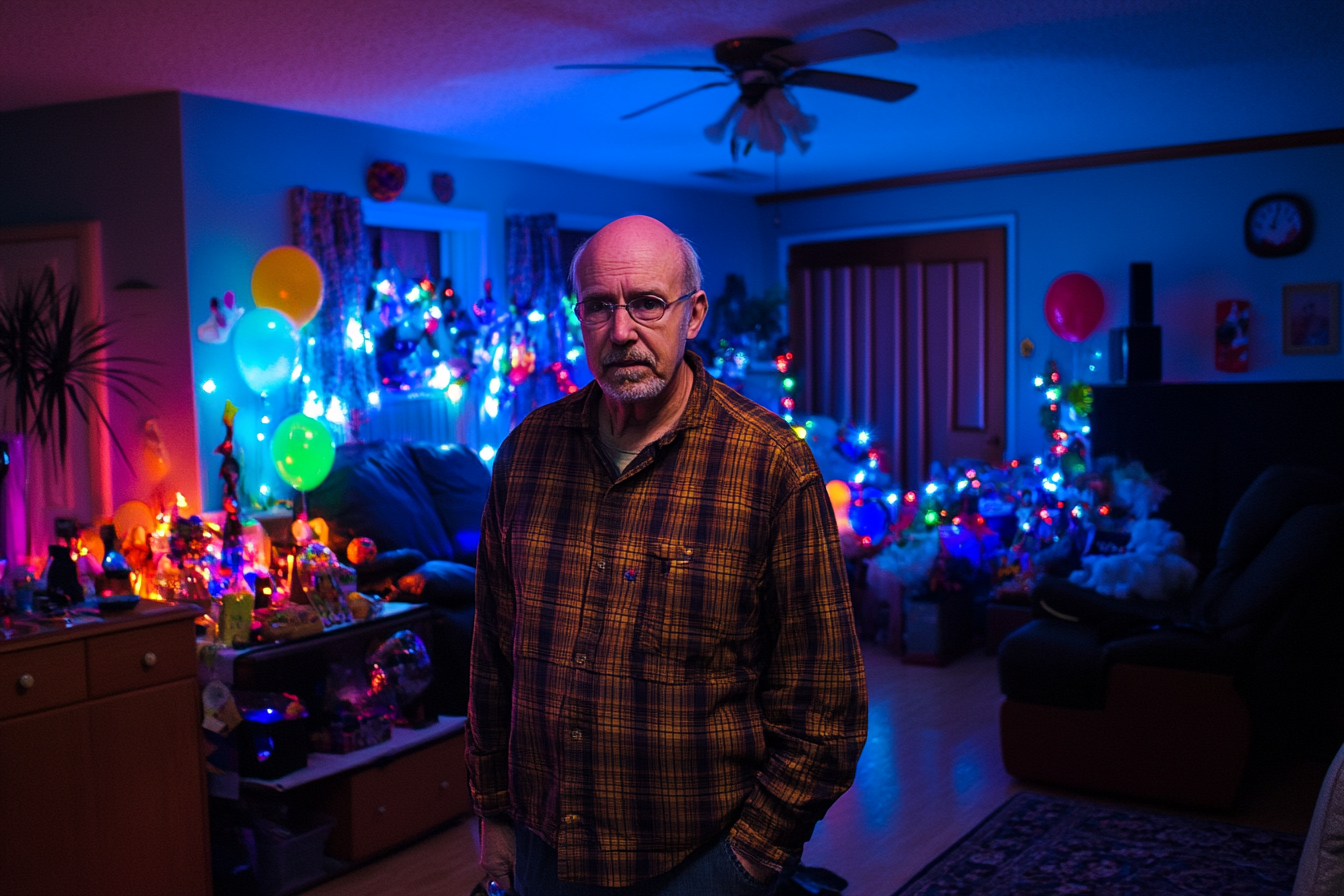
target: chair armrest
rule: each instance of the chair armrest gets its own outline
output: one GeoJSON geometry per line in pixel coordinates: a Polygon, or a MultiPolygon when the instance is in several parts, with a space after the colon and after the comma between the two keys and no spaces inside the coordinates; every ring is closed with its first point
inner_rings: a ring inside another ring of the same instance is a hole
{"type": "Polygon", "coordinates": [[[1190,628],[1164,626],[1109,642],[1102,647],[1107,665],[1125,664],[1217,673],[1233,673],[1235,664],[1231,651],[1216,638],[1190,628]]]}
{"type": "Polygon", "coordinates": [[[1181,624],[1188,620],[1188,599],[1182,598],[1166,601],[1150,601],[1139,599],[1121,599],[1110,597],[1062,578],[1046,575],[1039,579],[1032,593],[1034,618],[1054,618],[1090,625],[1096,628],[1102,641],[1107,642],[1146,631],[1155,624],[1181,624]]]}

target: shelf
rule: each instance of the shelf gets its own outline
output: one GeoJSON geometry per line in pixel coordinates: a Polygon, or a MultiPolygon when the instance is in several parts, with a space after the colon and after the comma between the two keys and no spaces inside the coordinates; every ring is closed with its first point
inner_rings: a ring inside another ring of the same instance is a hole
{"type": "Polygon", "coordinates": [[[421,729],[394,727],[390,739],[374,746],[364,748],[344,754],[309,753],[307,767],[273,780],[248,777],[241,778],[241,783],[253,787],[283,792],[320,780],[368,766],[374,765],[453,734],[465,728],[466,717],[452,716],[440,716],[436,723],[421,729]]]}

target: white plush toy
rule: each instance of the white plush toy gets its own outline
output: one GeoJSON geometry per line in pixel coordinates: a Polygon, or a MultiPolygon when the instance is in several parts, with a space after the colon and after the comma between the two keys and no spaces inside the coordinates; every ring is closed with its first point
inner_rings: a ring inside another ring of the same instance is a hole
{"type": "Polygon", "coordinates": [[[1124,553],[1109,555],[1087,555],[1082,558],[1083,568],[1070,574],[1070,581],[1117,598],[1140,597],[1151,600],[1165,600],[1192,588],[1197,577],[1197,568],[1183,557],[1184,541],[1182,534],[1171,530],[1168,522],[1160,519],[1145,519],[1133,523],[1129,545],[1124,553]]]}

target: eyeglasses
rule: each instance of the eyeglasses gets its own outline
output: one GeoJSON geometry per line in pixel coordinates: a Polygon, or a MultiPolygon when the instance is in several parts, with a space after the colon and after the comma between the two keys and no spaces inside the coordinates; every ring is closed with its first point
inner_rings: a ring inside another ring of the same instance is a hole
{"type": "Polygon", "coordinates": [[[582,324],[594,326],[604,324],[613,319],[617,309],[624,308],[633,320],[643,323],[653,323],[662,319],[670,306],[696,295],[701,290],[696,290],[669,302],[655,295],[639,296],[623,304],[619,304],[593,299],[579,301],[576,307],[576,312],[582,324]]]}

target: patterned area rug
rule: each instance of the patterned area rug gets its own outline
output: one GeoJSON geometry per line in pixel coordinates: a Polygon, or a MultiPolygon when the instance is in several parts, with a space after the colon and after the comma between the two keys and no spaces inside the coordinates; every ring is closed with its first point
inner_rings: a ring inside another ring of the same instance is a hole
{"type": "Polygon", "coordinates": [[[1291,893],[1304,838],[1298,836],[1216,822],[1123,809],[1096,806],[1058,797],[1020,792],[898,890],[894,896],[1051,896],[1058,894],[1090,894],[1106,896],[1285,896],[1291,893]]]}

